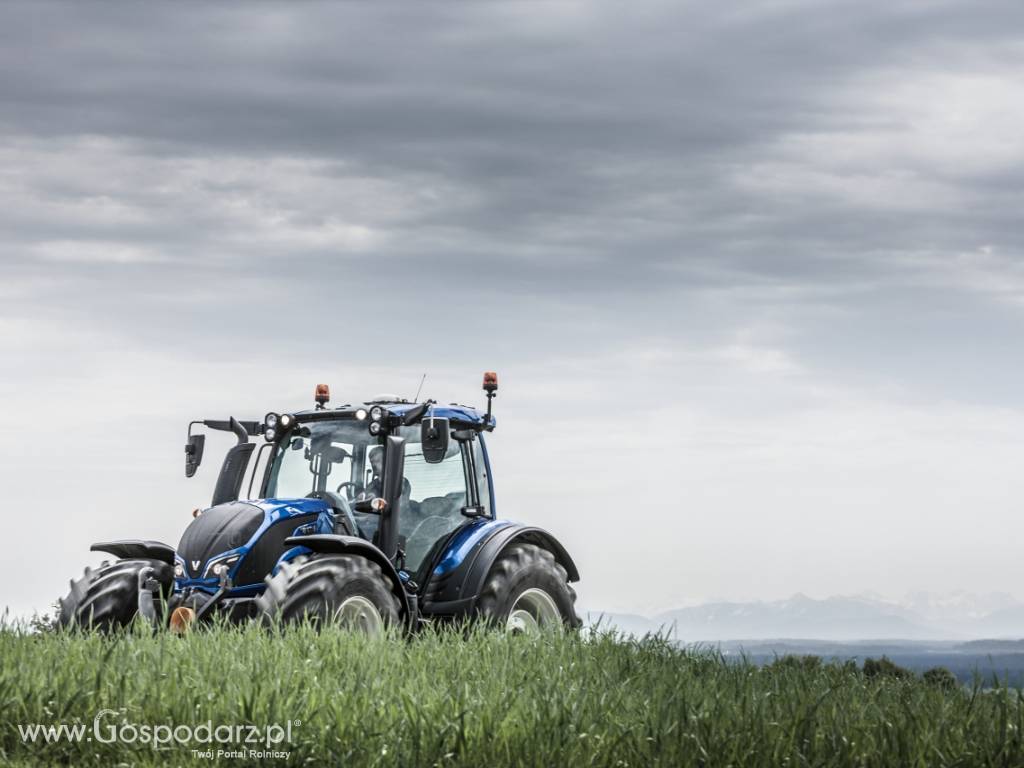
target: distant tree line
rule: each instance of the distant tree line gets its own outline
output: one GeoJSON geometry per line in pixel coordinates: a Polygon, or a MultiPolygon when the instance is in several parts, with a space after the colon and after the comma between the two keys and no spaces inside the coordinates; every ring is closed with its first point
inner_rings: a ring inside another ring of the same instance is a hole
{"type": "MultiPolygon", "coordinates": [[[[884,655],[880,659],[866,658],[861,668],[852,660],[826,663],[819,655],[798,655],[788,654],[775,659],[767,668],[773,671],[793,671],[814,672],[829,666],[847,672],[861,674],[867,679],[885,679],[908,680],[917,678],[914,672],[898,665],[884,655]]],[[[947,668],[939,666],[926,670],[921,677],[924,682],[945,689],[955,688],[959,684],[955,675],[947,668]]]]}

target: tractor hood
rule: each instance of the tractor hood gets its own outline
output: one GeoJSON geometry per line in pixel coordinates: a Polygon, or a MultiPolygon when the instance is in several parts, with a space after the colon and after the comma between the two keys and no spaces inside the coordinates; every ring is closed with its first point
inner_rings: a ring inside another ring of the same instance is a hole
{"type": "Polygon", "coordinates": [[[177,548],[177,552],[185,562],[186,572],[193,578],[200,577],[207,560],[216,555],[246,544],[264,521],[264,510],[258,506],[243,502],[231,502],[209,508],[193,520],[184,532],[177,548]]]}
{"type": "MultiPolygon", "coordinates": [[[[259,545],[265,537],[269,546],[270,538],[282,540],[294,532],[296,524],[314,521],[331,513],[325,501],[314,499],[280,500],[273,499],[259,502],[234,501],[211,507],[195,518],[185,530],[177,547],[177,555],[183,563],[188,579],[203,578],[208,561],[232,550],[244,550],[239,554],[252,555],[265,548],[259,545]]],[[[273,553],[257,553],[269,557],[273,553]]],[[[255,580],[262,580],[262,573],[255,580]]]]}

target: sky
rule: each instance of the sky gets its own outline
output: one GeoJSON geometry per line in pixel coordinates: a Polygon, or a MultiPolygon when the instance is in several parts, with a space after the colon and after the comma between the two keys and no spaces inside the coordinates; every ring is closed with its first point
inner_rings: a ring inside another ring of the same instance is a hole
{"type": "Polygon", "coordinates": [[[47,608],[85,565],[99,562],[89,543],[117,537],[177,541],[194,507],[208,504],[225,438],[212,439],[199,475],[184,479],[182,446],[188,421],[308,408],[316,382],[329,382],[337,402],[357,402],[383,391],[411,397],[425,372],[424,396],[481,405],[480,374],[495,369],[501,380],[491,447],[499,515],[548,528],[576,557],[583,609],[649,613],[713,599],[768,600],[791,595],[973,591],[1024,594],[1020,585],[1024,441],[1024,266],[1020,218],[1024,177],[1024,7],[1018,2],[639,2],[515,2],[507,3],[3,4],[0,13],[0,463],[7,521],[0,545],[0,603],[17,616],[47,608]]]}

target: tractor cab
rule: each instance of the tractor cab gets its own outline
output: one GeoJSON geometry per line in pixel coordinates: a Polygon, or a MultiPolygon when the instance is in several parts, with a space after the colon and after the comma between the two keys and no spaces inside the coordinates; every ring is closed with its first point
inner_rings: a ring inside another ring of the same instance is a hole
{"type": "Polygon", "coordinates": [[[423,414],[415,403],[376,401],[357,408],[321,409],[295,414],[288,427],[280,427],[282,417],[270,414],[265,422],[277,425],[263,450],[269,452],[261,482],[260,499],[275,500],[314,498],[323,500],[330,507],[332,532],[362,538],[395,557],[399,569],[415,575],[436,545],[456,530],[477,518],[492,518],[494,509],[484,437],[484,416],[470,407],[430,405],[423,414]],[[401,450],[388,452],[388,440],[399,443],[401,450]],[[434,434],[445,429],[447,440],[434,434]],[[390,499],[384,489],[395,488],[390,499]]]}

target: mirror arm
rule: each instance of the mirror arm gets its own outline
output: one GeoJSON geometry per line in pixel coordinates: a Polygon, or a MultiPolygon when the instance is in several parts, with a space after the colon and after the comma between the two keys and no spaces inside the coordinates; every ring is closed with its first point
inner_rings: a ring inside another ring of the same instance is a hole
{"type": "Polygon", "coordinates": [[[250,436],[257,436],[262,434],[262,425],[256,421],[241,421],[237,420],[232,417],[227,421],[210,419],[194,422],[206,426],[207,428],[219,431],[231,431],[239,435],[236,424],[250,436]]]}
{"type": "Polygon", "coordinates": [[[409,426],[421,420],[436,401],[429,398],[421,404],[410,410],[402,417],[402,426],[409,426]]]}
{"type": "Polygon", "coordinates": [[[233,431],[237,438],[237,444],[240,445],[247,443],[249,439],[249,434],[243,425],[233,417],[229,417],[229,422],[231,430],[233,431]]]}

